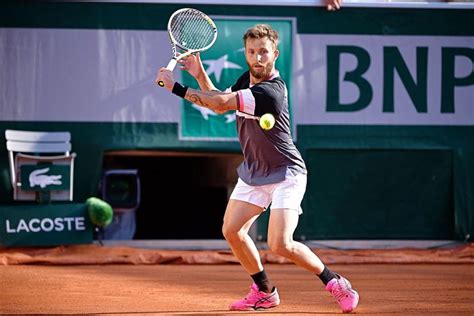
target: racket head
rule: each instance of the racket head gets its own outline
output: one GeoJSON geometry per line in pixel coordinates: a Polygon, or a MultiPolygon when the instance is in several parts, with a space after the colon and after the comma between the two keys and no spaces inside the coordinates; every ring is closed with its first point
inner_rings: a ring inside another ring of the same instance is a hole
{"type": "Polygon", "coordinates": [[[173,13],[168,22],[168,32],[171,42],[179,48],[189,53],[194,52],[199,52],[207,50],[213,45],[217,38],[217,28],[213,20],[204,13],[198,10],[191,8],[182,8],[173,13]]]}

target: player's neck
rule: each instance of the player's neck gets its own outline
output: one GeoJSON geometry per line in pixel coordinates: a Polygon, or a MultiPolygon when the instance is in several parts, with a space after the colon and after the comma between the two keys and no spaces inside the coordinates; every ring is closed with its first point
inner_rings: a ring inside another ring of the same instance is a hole
{"type": "Polygon", "coordinates": [[[251,72],[249,72],[250,76],[250,85],[252,86],[261,82],[268,80],[270,80],[278,76],[279,76],[279,72],[274,67],[273,69],[269,75],[263,78],[259,79],[253,76],[251,72]]]}

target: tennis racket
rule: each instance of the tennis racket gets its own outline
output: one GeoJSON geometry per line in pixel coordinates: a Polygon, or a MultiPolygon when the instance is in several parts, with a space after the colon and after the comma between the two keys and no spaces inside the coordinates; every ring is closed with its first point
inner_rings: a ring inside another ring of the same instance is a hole
{"type": "MultiPolygon", "coordinates": [[[[172,58],[166,67],[168,70],[173,71],[178,61],[183,58],[197,52],[201,52],[207,50],[213,45],[217,38],[217,29],[215,23],[205,14],[198,10],[190,8],[183,8],[174,12],[169,19],[167,29],[172,48],[172,58]]],[[[163,81],[159,81],[158,85],[162,87],[164,86],[163,81]]]]}

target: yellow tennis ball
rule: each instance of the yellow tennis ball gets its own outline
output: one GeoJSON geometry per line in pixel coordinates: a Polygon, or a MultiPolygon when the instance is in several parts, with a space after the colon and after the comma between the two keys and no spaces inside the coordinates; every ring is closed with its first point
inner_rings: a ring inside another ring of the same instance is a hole
{"type": "Polygon", "coordinates": [[[264,130],[269,130],[273,127],[275,123],[275,119],[273,115],[271,113],[267,113],[263,115],[262,115],[259,121],[260,127],[264,130]]]}

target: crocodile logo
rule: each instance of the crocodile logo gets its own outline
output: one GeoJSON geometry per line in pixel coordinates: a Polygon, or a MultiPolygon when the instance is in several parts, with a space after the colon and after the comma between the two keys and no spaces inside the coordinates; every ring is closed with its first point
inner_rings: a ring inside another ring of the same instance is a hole
{"type": "Polygon", "coordinates": [[[33,187],[37,185],[41,187],[42,188],[44,188],[49,185],[61,185],[62,183],[60,180],[62,176],[60,175],[46,175],[50,168],[45,168],[41,169],[38,169],[30,173],[29,177],[30,187],[33,187]]]}

